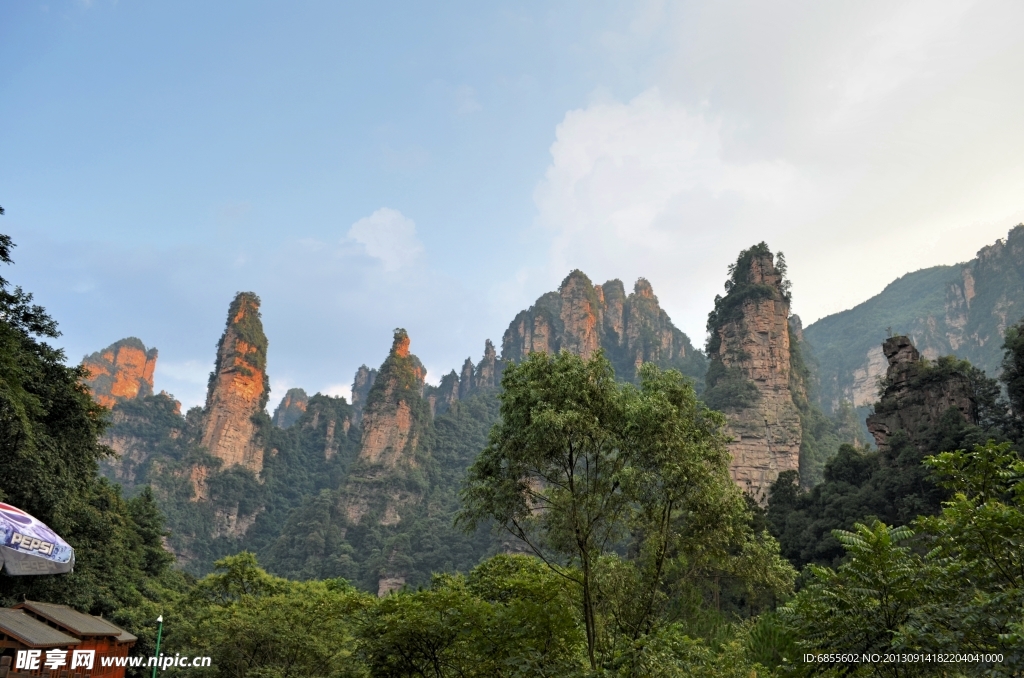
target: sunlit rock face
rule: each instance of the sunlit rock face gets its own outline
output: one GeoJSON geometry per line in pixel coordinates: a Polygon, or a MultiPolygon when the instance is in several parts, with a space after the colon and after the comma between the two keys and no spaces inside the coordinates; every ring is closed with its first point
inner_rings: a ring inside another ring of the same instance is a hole
{"type": "Polygon", "coordinates": [[[147,349],[138,338],[130,337],[116,342],[105,349],[85,357],[82,362],[88,373],[88,377],[84,380],[95,400],[100,404],[109,408],[120,402],[153,394],[153,380],[158,354],[157,348],[147,349]]]}
{"type": "MultiPolygon", "coordinates": [[[[430,408],[423,396],[426,371],[419,359],[410,352],[410,338],[404,329],[397,329],[392,347],[367,394],[362,415],[362,435],[359,453],[339,490],[339,502],[349,526],[368,524],[386,527],[398,525],[409,510],[423,500],[422,488],[410,481],[422,467],[420,444],[430,425],[430,408]]],[[[391,590],[386,582],[404,580],[404,573],[398,564],[402,559],[391,555],[388,571],[381,575],[381,590],[391,590]]]]}
{"type": "Polygon", "coordinates": [[[257,424],[253,417],[264,410],[269,393],[269,381],[265,371],[267,344],[260,316],[260,300],[254,293],[239,293],[231,304],[224,333],[219,343],[214,371],[211,376],[204,413],[204,424],[201,443],[211,455],[223,460],[223,468],[240,465],[258,474],[262,469],[264,451],[257,435],[257,424]]]}

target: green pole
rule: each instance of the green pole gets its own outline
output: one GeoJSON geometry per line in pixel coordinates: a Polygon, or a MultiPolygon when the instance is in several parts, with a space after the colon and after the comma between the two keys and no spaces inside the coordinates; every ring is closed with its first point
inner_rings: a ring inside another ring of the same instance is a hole
{"type": "Polygon", "coordinates": [[[152,678],[156,678],[157,669],[157,665],[159,662],[159,654],[162,635],[162,630],[163,620],[162,615],[157,618],[159,625],[155,651],[155,655],[154,655],[157,659],[157,663],[154,665],[152,673],[152,678]]]}

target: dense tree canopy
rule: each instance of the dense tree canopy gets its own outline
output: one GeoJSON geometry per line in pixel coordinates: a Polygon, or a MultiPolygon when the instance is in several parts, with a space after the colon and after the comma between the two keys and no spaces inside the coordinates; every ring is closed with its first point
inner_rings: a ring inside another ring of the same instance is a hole
{"type": "Polygon", "coordinates": [[[722,416],[704,407],[682,375],[646,364],[641,370],[639,387],[617,384],[607,361],[599,354],[589,360],[564,352],[557,355],[533,354],[521,364],[507,367],[502,380],[501,419],[467,478],[462,518],[471,527],[483,519],[492,519],[576,588],[582,609],[590,667],[637,662],[636,645],[662,627],[694,613],[683,601],[699,603],[703,585],[722,574],[742,578],[753,589],[786,590],[791,583],[790,568],[777,555],[777,546],[769,536],[752,533],[745,502],[729,477],[722,416]]]}

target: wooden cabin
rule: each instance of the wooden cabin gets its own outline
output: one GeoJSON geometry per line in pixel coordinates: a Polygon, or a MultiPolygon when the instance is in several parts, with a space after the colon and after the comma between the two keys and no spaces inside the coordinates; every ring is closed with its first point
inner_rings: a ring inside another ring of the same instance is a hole
{"type": "Polygon", "coordinates": [[[123,666],[102,666],[101,657],[127,657],[137,637],[101,618],[79,612],[67,606],[31,601],[26,601],[11,608],[0,608],[0,678],[44,677],[57,678],[124,678],[126,670],[123,666]],[[40,663],[38,669],[17,668],[15,659],[19,650],[40,650],[44,661],[48,650],[62,650],[67,652],[67,661],[62,667],[51,670],[40,663]],[[94,651],[94,661],[90,668],[80,667],[73,668],[71,659],[73,651],[94,651]]]}

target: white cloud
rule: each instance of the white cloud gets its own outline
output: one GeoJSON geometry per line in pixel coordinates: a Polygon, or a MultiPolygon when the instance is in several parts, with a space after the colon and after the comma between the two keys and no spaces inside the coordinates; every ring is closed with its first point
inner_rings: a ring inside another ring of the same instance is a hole
{"type": "Polygon", "coordinates": [[[588,106],[567,112],[555,131],[550,163],[534,194],[538,226],[551,242],[546,267],[540,274],[546,289],[576,266],[595,279],[648,277],[674,321],[699,342],[708,310],[739,250],[762,240],[786,253],[794,283],[795,309],[809,321],[865,300],[899,275],[918,268],[969,259],[975,250],[1001,236],[1024,216],[1019,186],[1024,185],[1024,132],[1011,113],[1024,105],[1024,89],[1008,87],[1024,58],[1024,39],[1009,28],[1024,18],[1024,6],[956,1],[908,5],[871,2],[842,7],[796,2],[770,6],[740,0],[704,6],[649,4],[620,33],[603,36],[609,55],[646,54],[644,45],[671,45],[655,64],[633,63],[629,72],[647,74],[648,87],[628,100],[604,93],[588,106]],[[652,15],[662,33],[652,33],[652,15]]]}
{"type": "Polygon", "coordinates": [[[326,395],[337,397],[341,397],[345,398],[347,402],[351,403],[351,385],[341,384],[330,384],[321,391],[326,395]]]}
{"type": "Polygon", "coordinates": [[[651,278],[660,297],[675,300],[677,309],[692,316],[686,330],[699,343],[705,302],[713,297],[724,271],[724,263],[716,258],[716,244],[735,234],[740,240],[759,237],[742,223],[755,215],[757,228],[784,223],[785,208],[799,201],[814,205],[815,184],[785,160],[729,159],[724,150],[725,125],[720,118],[668,100],[654,87],[626,103],[601,103],[567,113],[556,132],[551,164],[535,193],[539,225],[553,236],[548,276],[552,282],[577,266],[602,283],[606,277],[622,277],[628,286],[638,276],[651,278]],[[695,293],[695,278],[702,288],[695,293]]]}
{"type": "Polygon", "coordinates": [[[369,255],[382,261],[386,271],[394,271],[412,264],[423,251],[423,244],[417,239],[415,223],[397,210],[385,207],[377,210],[372,214],[355,222],[348,231],[348,237],[364,246],[369,255]]]}

